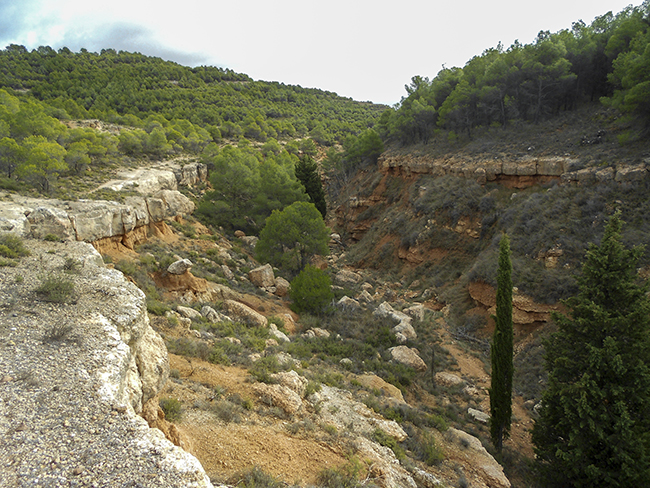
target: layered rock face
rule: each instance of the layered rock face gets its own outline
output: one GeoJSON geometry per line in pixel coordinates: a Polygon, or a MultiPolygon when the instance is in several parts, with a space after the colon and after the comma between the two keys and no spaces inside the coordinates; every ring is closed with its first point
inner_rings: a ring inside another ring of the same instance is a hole
{"type": "Polygon", "coordinates": [[[378,161],[379,170],[384,173],[408,176],[423,174],[438,176],[450,175],[475,179],[482,184],[488,181],[501,181],[516,187],[524,187],[544,181],[556,179],[567,183],[572,182],[585,184],[598,181],[615,181],[623,183],[641,181],[648,177],[647,162],[636,165],[621,165],[606,168],[588,167],[580,160],[567,157],[538,157],[526,156],[514,159],[471,159],[459,157],[448,157],[440,160],[429,156],[399,155],[384,153],[378,161]]]}
{"type": "Polygon", "coordinates": [[[191,214],[195,208],[193,202],[176,190],[161,190],[150,197],[127,197],[124,203],[96,200],[67,201],[32,199],[11,195],[12,201],[0,201],[0,231],[9,231],[25,237],[41,238],[52,234],[62,240],[73,241],[99,242],[105,239],[116,239],[127,248],[131,249],[148,235],[156,232],[156,226],[167,218],[191,214]]]}
{"type": "Polygon", "coordinates": [[[102,258],[90,244],[76,242],[56,243],[26,240],[32,255],[21,259],[17,267],[0,267],[0,468],[0,479],[9,486],[125,486],[129,484],[140,486],[210,487],[210,482],[198,460],[167,440],[159,430],[150,428],[138,414],[147,402],[155,402],[168,376],[169,368],[166,348],[161,338],[149,325],[144,294],[118,271],[103,267],[102,258]],[[37,291],[47,277],[72,284],[73,290],[62,302],[52,301],[47,294],[37,291]]]}

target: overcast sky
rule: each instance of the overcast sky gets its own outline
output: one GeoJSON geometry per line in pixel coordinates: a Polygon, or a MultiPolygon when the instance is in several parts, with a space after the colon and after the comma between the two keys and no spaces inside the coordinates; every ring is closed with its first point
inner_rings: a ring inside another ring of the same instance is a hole
{"type": "Polygon", "coordinates": [[[472,57],[501,42],[507,47],[517,40],[524,44],[531,43],[540,30],[558,31],[581,19],[588,24],[596,17],[610,11],[616,14],[631,3],[624,0],[433,0],[179,0],[115,0],[100,2],[89,0],[0,0],[0,49],[12,43],[33,49],[44,44],[56,49],[65,46],[76,52],[81,48],[98,52],[105,47],[157,56],[189,66],[214,65],[247,74],[254,79],[325,89],[356,100],[392,104],[399,102],[412,76],[419,75],[433,78],[442,67],[462,66],[472,57]]]}

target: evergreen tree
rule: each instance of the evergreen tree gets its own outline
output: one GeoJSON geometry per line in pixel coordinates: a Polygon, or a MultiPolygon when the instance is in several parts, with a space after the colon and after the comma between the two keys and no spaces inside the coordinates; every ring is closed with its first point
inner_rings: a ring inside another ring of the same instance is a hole
{"type": "Polygon", "coordinates": [[[306,155],[301,157],[295,168],[296,176],[305,188],[305,190],[311,201],[319,211],[324,219],[326,215],[327,210],[325,198],[325,194],[316,163],[311,157],[306,155]]]}
{"type": "Polygon", "coordinates": [[[491,358],[492,370],[490,394],[491,434],[492,441],[498,452],[502,450],[503,440],[509,436],[512,412],[513,345],[512,296],[512,269],[508,236],[505,234],[501,237],[497,279],[495,327],[491,349],[491,358]]]}
{"type": "Polygon", "coordinates": [[[572,309],[569,315],[553,315],[559,329],[546,340],[546,366],[549,372],[548,386],[542,397],[542,408],[533,430],[533,442],[544,476],[551,486],[596,487],[629,487],[646,486],[650,477],[650,302],[647,283],[639,284],[636,268],[642,252],[640,248],[626,249],[621,242],[621,220],[618,211],[609,221],[600,245],[589,248],[579,281],[579,293],[565,302],[572,309]]]}
{"type": "Polygon", "coordinates": [[[325,225],[320,213],[312,203],[306,202],[295,202],[281,211],[275,210],[266,220],[266,225],[260,233],[258,242],[255,249],[258,260],[283,268],[287,271],[296,273],[303,269],[314,254],[328,255],[329,230],[325,225]]]}

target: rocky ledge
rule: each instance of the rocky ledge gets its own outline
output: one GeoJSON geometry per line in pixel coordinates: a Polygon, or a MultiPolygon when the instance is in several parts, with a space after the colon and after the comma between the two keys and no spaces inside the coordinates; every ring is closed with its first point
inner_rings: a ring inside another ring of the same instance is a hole
{"type": "Polygon", "coordinates": [[[134,486],[206,487],[213,486],[196,458],[167,440],[160,430],[151,428],[138,413],[150,406],[167,379],[169,366],[165,344],[149,325],[144,294],[119,272],[104,267],[100,256],[91,245],[80,242],[57,243],[27,240],[31,255],[21,259],[16,267],[0,267],[0,478],[3,486],[84,486],[101,487],[134,486]],[[68,292],[59,298],[38,290],[49,279],[50,291],[68,292]],[[73,290],[67,289],[63,282],[72,284],[73,290]]]}
{"type": "Polygon", "coordinates": [[[635,164],[620,164],[608,167],[590,166],[578,159],[569,157],[541,157],[525,156],[514,158],[474,158],[458,156],[439,158],[424,155],[418,156],[393,154],[386,152],[379,158],[378,167],[381,172],[400,175],[407,177],[420,174],[439,176],[450,175],[474,179],[481,184],[491,181],[499,181],[515,187],[524,187],[547,180],[559,180],[564,183],[589,184],[595,182],[615,181],[621,183],[631,183],[645,180],[648,176],[648,160],[635,164]]]}

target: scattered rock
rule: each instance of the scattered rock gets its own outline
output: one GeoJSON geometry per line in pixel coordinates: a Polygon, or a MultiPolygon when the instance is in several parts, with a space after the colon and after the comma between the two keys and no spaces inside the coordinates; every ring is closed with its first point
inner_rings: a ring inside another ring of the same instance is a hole
{"type": "Polygon", "coordinates": [[[254,250],[256,245],[259,240],[260,239],[256,236],[243,236],[242,238],[241,236],[241,241],[249,248],[253,250],[254,250]]]}
{"type": "Polygon", "coordinates": [[[372,296],[371,296],[367,290],[363,290],[357,297],[357,301],[361,303],[368,304],[372,303],[374,301],[372,296]]]}
{"type": "Polygon", "coordinates": [[[347,296],[343,296],[336,304],[337,308],[346,311],[355,311],[361,309],[359,302],[347,296]]]}
{"type": "Polygon", "coordinates": [[[463,384],[465,383],[463,379],[456,375],[452,373],[446,372],[439,372],[435,374],[435,382],[440,385],[450,387],[463,384]]]}
{"type": "Polygon", "coordinates": [[[230,268],[227,265],[223,264],[225,265],[221,265],[221,268],[225,278],[228,280],[233,280],[235,277],[233,273],[230,268]]]}
{"type": "Polygon", "coordinates": [[[417,334],[411,324],[412,318],[404,313],[394,310],[388,302],[382,302],[372,314],[380,318],[389,318],[398,324],[391,329],[396,336],[399,343],[404,343],[408,340],[414,340],[417,338],[417,334]]]}
{"type": "Polygon", "coordinates": [[[307,330],[303,335],[303,337],[311,338],[316,337],[330,338],[330,332],[324,329],[320,328],[314,328],[307,330]]]}
{"type": "Polygon", "coordinates": [[[322,422],[333,425],[340,431],[346,431],[364,435],[371,435],[376,429],[380,429],[401,442],[408,438],[406,433],[394,420],[387,420],[373,411],[364,404],[355,400],[350,392],[333,387],[322,385],[320,392],[316,393],[309,397],[310,403],[320,403],[320,415],[322,422]]]}
{"type": "Polygon", "coordinates": [[[282,372],[271,375],[271,379],[277,383],[283,385],[287,387],[296,393],[302,398],[304,398],[308,381],[307,379],[292,370],[287,372],[282,372]]]}
{"type": "Polygon", "coordinates": [[[418,486],[424,488],[434,488],[440,486],[442,486],[442,482],[434,475],[416,467],[414,467],[411,473],[418,486]]]}
{"type": "Polygon", "coordinates": [[[290,342],[290,339],[282,331],[278,330],[276,325],[274,324],[270,324],[270,329],[269,331],[272,336],[276,339],[281,342],[290,342]]]}
{"type": "Polygon", "coordinates": [[[211,307],[206,305],[201,308],[201,315],[213,323],[226,322],[232,322],[230,318],[218,312],[211,307]]]}
{"type": "Polygon", "coordinates": [[[426,371],[427,367],[423,360],[420,358],[416,349],[407,347],[408,346],[397,346],[389,349],[392,358],[397,362],[413,368],[417,371],[426,371]]]}
{"type": "Polygon", "coordinates": [[[168,266],[167,272],[174,275],[181,275],[188,271],[192,268],[193,264],[189,259],[183,259],[176,261],[168,266]]]}
{"type": "Polygon", "coordinates": [[[176,309],[180,315],[186,318],[190,319],[194,319],[201,318],[202,314],[198,311],[194,309],[187,307],[182,306],[178,305],[176,309]]]}
{"type": "Polygon", "coordinates": [[[355,272],[345,269],[340,271],[335,275],[334,280],[336,283],[342,286],[351,286],[360,283],[363,279],[361,275],[355,272]]]}
{"type": "Polygon", "coordinates": [[[274,275],[273,269],[270,264],[266,264],[249,271],[248,276],[249,280],[256,286],[262,288],[266,288],[274,286],[276,281],[274,275]]]}
{"type": "Polygon", "coordinates": [[[490,421],[490,416],[482,411],[471,408],[468,408],[468,415],[473,419],[481,423],[486,424],[490,421]]]}
{"type": "Polygon", "coordinates": [[[265,317],[249,307],[239,302],[232,300],[226,300],[224,303],[225,308],[231,316],[235,317],[252,326],[265,327],[268,325],[268,321],[265,317]]]}
{"type": "Polygon", "coordinates": [[[239,230],[237,230],[234,232],[234,236],[237,238],[241,238],[246,236],[246,235],[243,231],[239,230]]]}
{"type": "Polygon", "coordinates": [[[274,294],[280,297],[286,296],[289,292],[290,287],[290,283],[285,279],[281,277],[275,277],[275,290],[274,294]]]}

